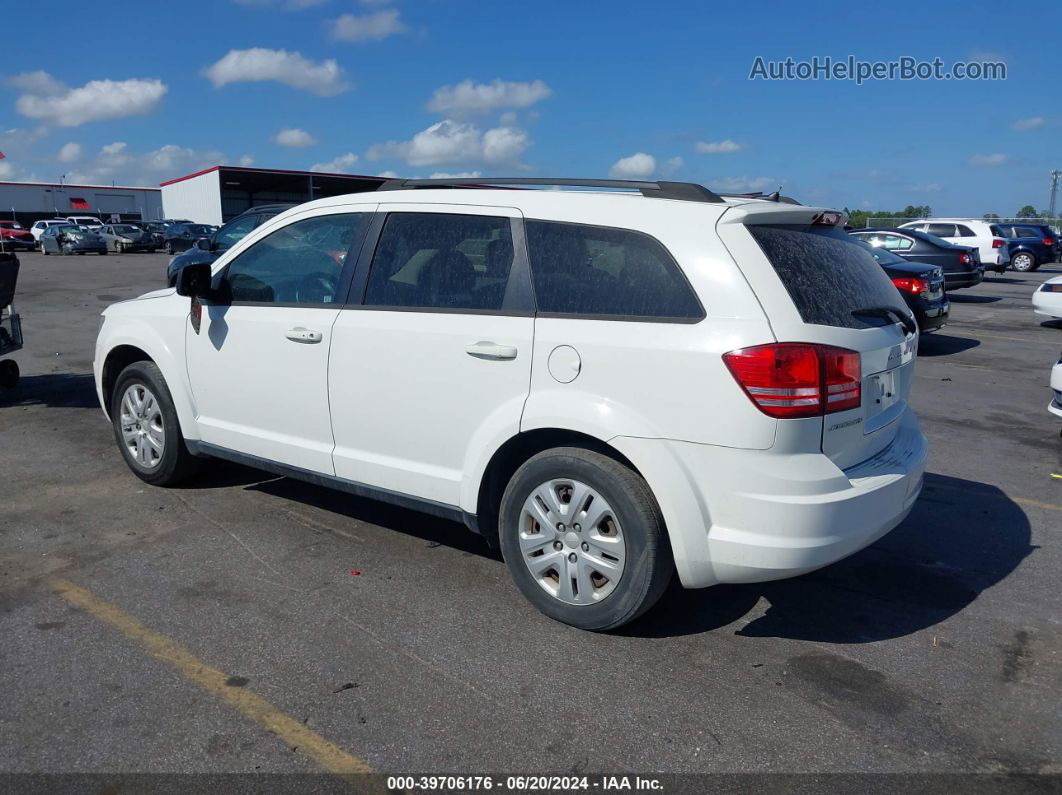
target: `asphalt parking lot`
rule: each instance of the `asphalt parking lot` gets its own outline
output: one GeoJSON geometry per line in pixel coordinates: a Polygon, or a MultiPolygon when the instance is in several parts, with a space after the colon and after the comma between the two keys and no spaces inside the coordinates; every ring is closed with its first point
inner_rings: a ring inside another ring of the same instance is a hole
{"type": "Polygon", "coordinates": [[[145,486],[126,469],[96,400],[90,372],[99,311],[108,304],[164,285],[164,255],[24,257],[17,299],[26,338],[20,387],[0,394],[0,772],[235,771],[531,772],[1062,772],[1062,498],[1060,422],[1047,412],[1049,371],[1062,349],[1062,324],[1042,323],[1028,305],[1034,285],[1062,271],[1058,263],[1027,275],[1010,273],[952,295],[952,323],[923,341],[912,399],[932,448],[923,495],[908,520],[874,546],[828,569],[786,582],[669,593],[657,609],[617,635],[594,635],[553,623],[522,600],[499,560],[461,526],[231,465],[218,464],[186,488],[166,491],[145,486]]]}

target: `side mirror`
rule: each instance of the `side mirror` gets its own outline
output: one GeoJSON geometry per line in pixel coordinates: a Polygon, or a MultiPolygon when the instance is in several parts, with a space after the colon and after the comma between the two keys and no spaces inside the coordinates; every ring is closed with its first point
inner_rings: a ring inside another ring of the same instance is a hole
{"type": "Polygon", "coordinates": [[[207,238],[200,238],[196,243],[197,248],[201,250],[206,252],[210,252],[214,250],[213,244],[211,240],[207,238]]]}
{"type": "Polygon", "coordinates": [[[210,265],[205,263],[188,264],[177,273],[176,293],[183,296],[201,298],[210,296],[211,290],[211,283],[212,277],[210,265]]]}

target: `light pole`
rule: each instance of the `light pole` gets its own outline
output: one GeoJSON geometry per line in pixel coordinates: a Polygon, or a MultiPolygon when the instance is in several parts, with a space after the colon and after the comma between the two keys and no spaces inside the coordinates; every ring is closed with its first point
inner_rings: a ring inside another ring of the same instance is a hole
{"type": "Polygon", "coordinates": [[[1059,178],[1062,177],[1062,171],[1055,169],[1050,172],[1051,180],[1051,188],[1048,213],[1053,219],[1056,209],[1056,202],[1059,178]]]}

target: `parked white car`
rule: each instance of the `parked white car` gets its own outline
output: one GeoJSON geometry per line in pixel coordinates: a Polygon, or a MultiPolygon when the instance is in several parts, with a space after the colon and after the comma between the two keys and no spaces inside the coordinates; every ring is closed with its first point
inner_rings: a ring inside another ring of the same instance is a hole
{"type": "Polygon", "coordinates": [[[105,224],[99,219],[92,216],[66,216],[66,221],[72,224],[88,228],[90,230],[95,230],[102,227],[105,224]]]}
{"type": "Polygon", "coordinates": [[[37,221],[29,228],[36,244],[40,245],[40,238],[44,231],[50,226],[66,225],[70,223],[67,219],[46,219],[37,221]]]}
{"type": "Polygon", "coordinates": [[[203,455],[227,459],[460,521],[499,547],[518,587],[544,614],[578,627],[600,631],[628,623],[659,599],[674,571],[687,588],[788,578],[828,565],[871,544],[907,517],[921,489],[927,446],[909,401],[918,331],[900,295],[871,255],[843,232],[844,213],[760,199],[722,197],[688,183],[589,183],[628,191],[527,190],[553,180],[461,180],[523,189],[434,189],[436,181],[387,184],[391,189],[315,200],[267,220],[210,264],[182,268],[177,285],[107,307],[94,352],[97,391],[127,465],[148,484],[171,485],[189,476],[203,455]]]}
{"type": "Polygon", "coordinates": [[[1062,320],[1062,275],[1050,279],[1041,284],[1032,294],[1032,303],[1035,313],[1062,320]]]}
{"type": "Polygon", "coordinates": [[[903,224],[898,228],[908,228],[923,231],[959,245],[974,246],[979,249],[982,263],[988,268],[995,266],[1005,269],[1011,259],[1006,239],[995,234],[991,228],[991,224],[983,220],[954,218],[928,218],[903,224]]]}
{"type": "Polygon", "coordinates": [[[1062,417],[1062,358],[1053,367],[1050,380],[1050,385],[1053,391],[1053,398],[1048,407],[1049,411],[1061,417],[1062,417]]]}

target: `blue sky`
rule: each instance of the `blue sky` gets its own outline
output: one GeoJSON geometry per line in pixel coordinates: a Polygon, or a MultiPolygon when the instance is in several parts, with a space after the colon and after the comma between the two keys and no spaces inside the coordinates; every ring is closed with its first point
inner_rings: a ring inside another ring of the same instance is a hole
{"type": "Polygon", "coordinates": [[[880,210],[925,203],[946,214],[1012,213],[1025,204],[1047,207],[1050,168],[1062,167],[1062,106],[1057,89],[1058,56],[1051,57],[1062,21],[1062,6],[1043,4],[1015,26],[997,3],[920,4],[907,12],[874,4],[564,2],[496,3],[449,0],[188,0],[177,3],[110,3],[45,15],[29,3],[4,10],[5,50],[0,62],[0,179],[57,180],[152,184],[221,162],[267,167],[423,176],[463,173],[598,177],[615,175],[698,181],[721,190],[782,189],[808,203],[880,210]],[[897,59],[1004,60],[1006,81],[749,81],[755,56],[776,60],[850,56],[867,61],[897,59]]]}

